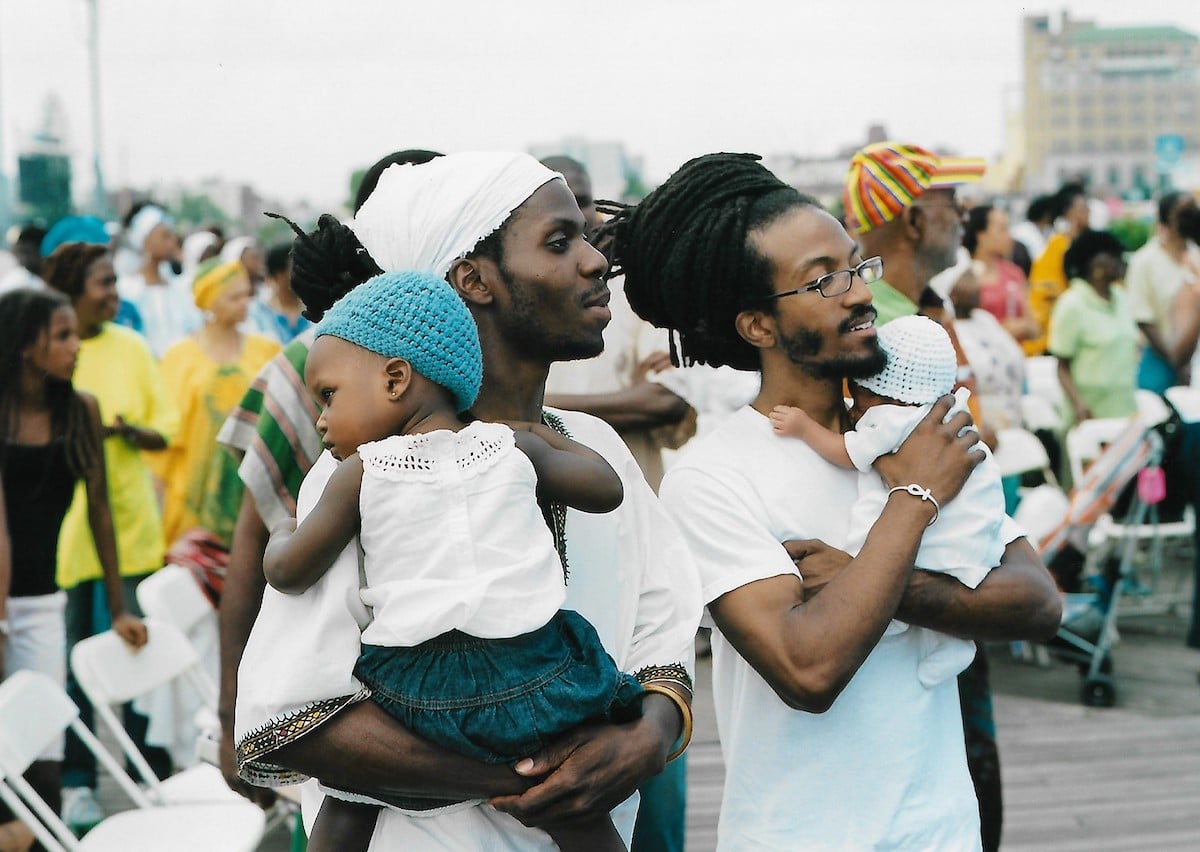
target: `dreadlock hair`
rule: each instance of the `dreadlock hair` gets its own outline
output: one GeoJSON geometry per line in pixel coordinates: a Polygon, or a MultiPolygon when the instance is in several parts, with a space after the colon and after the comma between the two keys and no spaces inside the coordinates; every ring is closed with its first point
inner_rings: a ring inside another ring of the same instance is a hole
{"type": "Polygon", "coordinates": [[[324,314],[336,301],[362,283],[383,272],[349,227],[330,214],[322,214],[314,231],[306,233],[293,221],[277,213],[267,212],[266,216],[284,221],[297,235],[292,246],[293,268],[291,282],[293,290],[305,305],[304,316],[314,322],[320,321],[324,314]]]}
{"type": "Polygon", "coordinates": [[[88,271],[95,261],[109,254],[109,249],[105,246],[92,243],[70,242],[61,245],[44,261],[43,278],[49,286],[65,295],[73,301],[79,298],[83,293],[88,271]]]}
{"type": "MultiPolygon", "coordinates": [[[[27,349],[37,343],[40,336],[48,332],[52,316],[57,310],[70,307],[70,302],[64,294],[52,291],[21,288],[0,296],[0,468],[4,466],[8,442],[18,431],[21,379],[24,373],[24,356],[27,349]]],[[[102,447],[86,405],[70,382],[46,377],[47,400],[50,410],[52,435],[63,438],[69,467],[77,477],[83,477],[101,457],[102,447]]]]}
{"type": "Polygon", "coordinates": [[[422,149],[407,149],[400,151],[394,152],[383,157],[365,171],[356,192],[353,209],[356,214],[376,187],[383,172],[393,164],[409,164],[418,165],[423,164],[443,155],[438,152],[422,149]]]}
{"type": "Polygon", "coordinates": [[[600,201],[598,208],[613,217],[601,227],[596,243],[607,245],[612,268],[609,276],[624,275],[625,292],[633,311],[653,325],[675,331],[679,339],[670,343],[672,361],[677,364],[704,363],[753,371],[760,367],[759,351],[740,337],[734,325],[738,313],[751,308],[770,309],[772,266],[753,246],[749,236],[795,207],[820,207],[818,202],[787,185],[759,163],[760,157],[753,154],[713,153],[690,160],[635,207],[600,201]]]}

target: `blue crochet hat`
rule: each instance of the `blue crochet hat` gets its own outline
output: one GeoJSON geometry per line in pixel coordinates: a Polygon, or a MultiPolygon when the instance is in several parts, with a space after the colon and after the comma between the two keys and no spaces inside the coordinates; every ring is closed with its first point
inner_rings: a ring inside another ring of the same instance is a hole
{"type": "Polygon", "coordinates": [[[356,287],[332,306],[316,328],[316,336],[333,335],[388,358],[404,358],[420,374],[454,394],[459,412],[469,408],[478,396],[482,375],[482,356],[476,325],[465,305],[447,282],[427,273],[402,271],[383,273],[356,287]]]}

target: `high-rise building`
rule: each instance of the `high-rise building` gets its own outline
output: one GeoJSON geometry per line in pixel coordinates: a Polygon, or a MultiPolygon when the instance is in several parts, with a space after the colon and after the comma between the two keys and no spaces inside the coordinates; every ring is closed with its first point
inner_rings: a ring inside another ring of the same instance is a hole
{"type": "Polygon", "coordinates": [[[1057,29],[1046,15],[1024,18],[1024,188],[1030,192],[1049,191],[1065,180],[1082,178],[1097,190],[1118,193],[1156,190],[1169,179],[1173,170],[1200,156],[1200,38],[1174,26],[1098,27],[1092,21],[1072,20],[1064,11],[1057,29]]]}

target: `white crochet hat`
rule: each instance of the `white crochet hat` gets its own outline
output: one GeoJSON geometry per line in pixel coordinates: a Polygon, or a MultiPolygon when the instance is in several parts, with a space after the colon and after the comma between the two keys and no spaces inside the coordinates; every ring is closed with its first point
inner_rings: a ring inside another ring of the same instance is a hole
{"type": "Polygon", "coordinates": [[[919,405],[932,403],[942,396],[951,393],[957,376],[957,356],[949,336],[939,323],[922,316],[908,316],[895,319],[878,329],[878,342],[887,355],[887,364],[881,372],[869,378],[854,380],[858,385],[879,395],[905,403],[919,405]]]}

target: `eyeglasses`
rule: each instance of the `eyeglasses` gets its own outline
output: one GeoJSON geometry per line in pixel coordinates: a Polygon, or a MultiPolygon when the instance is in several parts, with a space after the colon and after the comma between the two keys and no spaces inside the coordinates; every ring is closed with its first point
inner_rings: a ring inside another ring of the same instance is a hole
{"type": "Polygon", "coordinates": [[[822,276],[796,289],[770,295],[765,298],[768,301],[816,290],[822,298],[831,298],[844,294],[851,288],[854,276],[858,276],[867,286],[882,279],[883,263],[882,257],[871,257],[854,267],[835,271],[822,276]]]}

